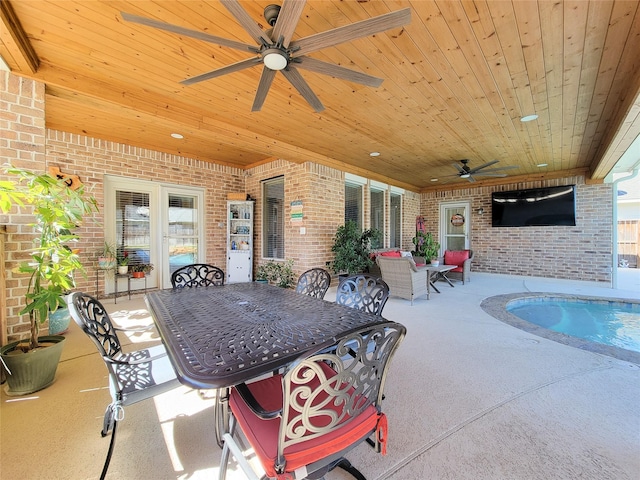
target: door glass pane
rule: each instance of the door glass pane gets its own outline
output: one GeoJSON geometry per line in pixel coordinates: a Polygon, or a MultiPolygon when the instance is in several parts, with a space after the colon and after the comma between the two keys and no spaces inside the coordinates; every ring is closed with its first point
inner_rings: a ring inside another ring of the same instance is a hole
{"type": "Polygon", "coordinates": [[[263,229],[263,257],[268,258],[284,259],[285,254],[284,249],[284,176],[279,178],[268,180],[263,183],[263,189],[264,207],[263,216],[264,220],[263,229]]]}
{"type": "Polygon", "coordinates": [[[362,229],[363,193],[362,185],[355,185],[346,183],[345,186],[345,224],[349,221],[354,221],[360,229],[362,229]]]}
{"type": "Polygon", "coordinates": [[[466,208],[463,206],[459,206],[455,207],[450,207],[446,209],[446,245],[445,250],[465,250],[466,234],[468,228],[466,214],[466,208]]]}
{"type": "Polygon", "coordinates": [[[401,205],[402,197],[401,195],[392,193],[390,196],[390,243],[389,247],[394,248],[401,248],[401,226],[402,212],[401,205]]]}
{"type": "Polygon", "coordinates": [[[173,194],[168,194],[168,229],[169,273],[171,274],[180,267],[198,262],[197,251],[198,253],[198,235],[199,231],[196,198],[189,196],[173,194]]]}
{"type": "MultiPolygon", "coordinates": [[[[385,233],[384,226],[384,198],[385,196],[384,191],[378,190],[370,190],[371,203],[370,220],[371,224],[370,228],[385,233]]],[[[372,248],[383,248],[384,234],[377,239],[372,240],[371,245],[372,248]]]]}
{"type": "Polygon", "coordinates": [[[116,245],[119,256],[127,256],[129,260],[129,265],[146,263],[150,264],[150,223],[149,194],[145,193],[125,191],[116,191],[116,245]]]}

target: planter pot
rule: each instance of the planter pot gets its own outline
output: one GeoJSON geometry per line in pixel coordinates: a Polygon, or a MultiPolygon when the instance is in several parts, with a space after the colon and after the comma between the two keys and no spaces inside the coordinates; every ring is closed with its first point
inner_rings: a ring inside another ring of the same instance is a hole
{"type": "Polygon", "coordinates": [[[14,349],[21,341],[12,342],[0,348],[0,355],[4,364],[8,370],[6,377],[7,381],[6,392],[8,396],[26,395],[42,389],[53,383],[64,344],[65,337],[59,335],[39,336],[41,348],[25,353],[14,349]]]}
{"type": "Polygon", "coordinates": [[[435,267],[439,266],[439,261],[433,260],[430,263],[431,265],[435,267]]]}
{"type": "Polygon", "coordinates": [[[63,333],[67,331],[71,320],[71,316],[69,312],[68,308],[59,308],[53,312],[49,312],[48,318],[49,322],[49,327],[48,329],[49,335],[58,335],[63,333]]]}
{"type": "Polygon", "coordinates": [[[111,257],[99,257],[98,260],[98,268],[105,270],[108,270],[115,269],[117,265],[117,261],[115,258],[111,257]]]}
{"type": "Polygon", "coordinates": [[[262,279],[258,279],[254,281],[257,283],[266,284],[268,283],[268,280],[262,279]]]}
{"type": "Polygon", "coordinates": [[[122,266],[118,266],[118,274],[123,275],[127,274],[128,272],[128,266],[126,265],[122,266]]]}
{"type": "Polygon", "coordinates": [[[132,278],[144,278],[145,274],[144,272],[132,272],[132,278]]]}

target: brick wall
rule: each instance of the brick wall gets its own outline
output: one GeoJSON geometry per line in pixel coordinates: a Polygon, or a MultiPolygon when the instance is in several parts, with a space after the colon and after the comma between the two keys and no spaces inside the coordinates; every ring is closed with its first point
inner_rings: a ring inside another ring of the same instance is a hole
{"type": "Polygon", "coordinates": [[[470,244],[475,253],[471,271],[603,282],[611,282],[613,221],[613,197],[611,184],[585,185],[583,177],[569,177],[554,180],[502,185],[498,187],[475,187],[447,192],[432,192],[423,194],[421,211],[424,212],[427,230],[439,235],[438,214],[442,202],[469,201],[471,205],[471,235],[470,244]],[[491,228],[491,194],[494,189],[512,190],[576,184],[576,227],[558,226],[506,228],[491,228]],[[481,207],[485,210],[482,216],[476,212],[481,207]]]}
{"type": "MultiPolygon", "coordinates": [[[[10,163],[18,167],[42,171],[45,167],[45,108],[43,84],[19,77],[0,70],[0,154],[0,164],[10,163]]],[[[3,315],[1,319],[3,332],[7,333],[6,340],[10,342],[20,337],[27,336],[29,330],[28,317],[20,318],[18,313],[24,306],[23,299],[27,289],[28,277],[12,273],[20,263],[29,259],[28,253],[32,246],[35,236],[32,228],[29,224],[34,221],[27,207],[19,210],[14,209],[6,215],[0,215],[0,222],[6,229],[4,240],[5,257],[1,265],[4,269],[5,287],[2,309],[3,315]]],[[[5,179],[4,175],[0,172],[0,178],[5,179]]]]}

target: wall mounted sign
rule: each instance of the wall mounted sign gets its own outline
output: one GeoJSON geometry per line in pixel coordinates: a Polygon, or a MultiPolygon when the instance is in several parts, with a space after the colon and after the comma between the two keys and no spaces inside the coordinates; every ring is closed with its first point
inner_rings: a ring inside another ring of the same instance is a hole
{"type": "Polygon", "coordinates": [[[78,176],[76,175],[71,175],[62,173],[59,167],[52,166],[48,168],[48,173],[53,177],[63,181],[67,186],[73,190],[78,189],[82,184],[78,176]]]}
{"type": "Polygon", "coordinates": [[[460,226],[464,225],[465,221],[465,219],[463,215],[459,214],[453,214],[450,221],[452,225],[457,227],[460,226]]]}
{"type": "Polygon", "coordinates": [[[292,201],[290,205],[291,207],[291,222],[297,222],[295,223],[302,222],[303,220],[303,202],[298,200],[299,201],[292,201]]]}

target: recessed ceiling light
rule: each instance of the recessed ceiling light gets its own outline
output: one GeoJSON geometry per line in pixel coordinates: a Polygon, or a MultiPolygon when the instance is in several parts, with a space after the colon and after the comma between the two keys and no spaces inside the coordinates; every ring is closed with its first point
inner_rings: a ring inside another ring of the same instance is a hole
{"type": "Polygon", "coordinates": [[[536,166],[538,167],[545,167],[549,165],[546,163],[541,163],[536,166]]]}
{"type": "Polygon", "coordinates": [[[171,137],[175,138],[176,139],[182,139],[185,137],[181,134],[177,133],[171,133],[171,137]]]}
{"type": "Polygon", "coordinates": [[[528,115],[521,117],[520,121],[523,122],[529,122],[538,119],[538,115],[536,114],[530,114],[532,115],[528,115]]]}
{"type": "Polygon", "coordinates": [[[373,157],[375,157],[380,156],[380,152],[374,152],[376,151],[372,152],[369,155],[373,157]]]}
{"type": "Polygon", "coordinates": [[[438,178],[430,178],[432,179],[429,181],[434,182],[438,181],[438,178]]]}

